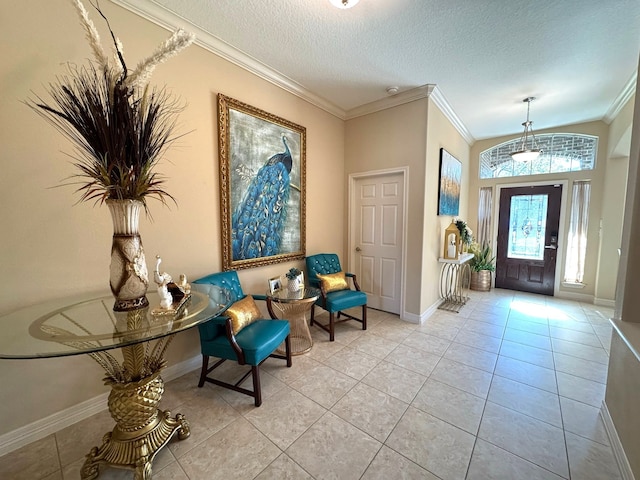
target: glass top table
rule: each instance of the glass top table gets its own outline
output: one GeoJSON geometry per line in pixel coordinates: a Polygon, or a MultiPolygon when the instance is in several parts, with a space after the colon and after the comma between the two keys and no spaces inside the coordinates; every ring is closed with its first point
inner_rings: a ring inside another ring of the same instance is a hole
{"type": "Polygon", "coordinates": [[[231,304],[229,291],[209,284],[206,289],[193,290],[183,302],[175,303],[172,310],[159,309],[159,296],[154,292],[147,293],[150,306],[125,312],[113,312],[114,297],[110,296],[82,296],[71,299],[57,300],[28,307],[0,317],[0,358],[13,359],[47,358],[82,354],[86,354],[98,363],[105,371],[104,383],[111,386],[108,402],[109,411],[116,424],[112,431],[105,434],[100,447],[92,447],[80,471],[81,480],[94,480],[104,465],[134,470],[135,480],[150,480],[152,476],[152,462],[157,453],[176,435],[181,440],[190,436],[190,425],[181,413],[172,416],[171,411],[158,408],[165,387],[160,374],[166,365],[164,355],[175,334],[205,322],[221,314],[231,304]],[[121,352],[120,358],[112,353],[115,348],[121,352]]]}
{"type": "Polygon", "coordinates": [[[229,304],[229,294],[227,290],[213,286],[207,293],[192,290],[190,300],[175,314],[168,313],[154,314],[154,305],[159,305],[159,296],[154,292],[146,293],[151,307],[125,312],[112,311],[114,296],[81,296],[69,299],[56,300],[24,308],[0,317],[0,358],[15,359],[41,358],[84,354],[118,348],[171,335],[190,328],[219,315],[229,304]]]}

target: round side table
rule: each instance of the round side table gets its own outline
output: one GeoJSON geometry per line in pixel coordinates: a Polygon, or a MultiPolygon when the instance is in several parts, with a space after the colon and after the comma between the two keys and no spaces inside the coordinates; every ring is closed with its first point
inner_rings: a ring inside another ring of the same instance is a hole
{"type": "MultiPolygon", "coordinates": [[[[321,292],[318,288],[312,287],[306,287],[297,292],[291,292],[284,288],[272,293],[268,291],[266,295],[267,301],[267,307],[272,317],[285,319],[289,320],[291,329],[290,337],[291,343],[291,351],[292,355],[301,355],[311,350],[313,343],[307,320],[307,314],[311,309],[314,303],[319,297],[321,292]]],[[[284,354],[284,350],[280,348],[276,351],[281,354],[284,354]]]]}

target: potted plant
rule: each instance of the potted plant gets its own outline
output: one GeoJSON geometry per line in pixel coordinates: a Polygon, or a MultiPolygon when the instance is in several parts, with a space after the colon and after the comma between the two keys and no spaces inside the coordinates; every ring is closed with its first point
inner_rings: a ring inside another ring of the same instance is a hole
{"type": "Polygon", "coordinates": [[[301,274],[302,272],[298,269],[294,267],[289,270],[286,274],[288,281],[288,290],[293,293],[297,292],[302,289],[303,285],[301,274]]]}
{"type": "Polygon", "coordinates": [[[155,168],[169,145],[179,137],[174,132],[176,117],[181,107],[165,89],[158,89],[148,86],[149,78],[156,66],[191,44],[194,39],[193,35],[179,29],[147,58],[130,70],[125,62],[122,46],[97,3],[92,5],[107,24],[112,41],[113,55],[103,49],[98,32],[80,0],[72,0],[80,19],[94,56],[94,61],[82,66],[68,64],[66,75],[60,76],[47,89],[52,100],[47,101],[37,97],[26,103],[60,131],[75,146],[74,165],[78,172],[71,177],[81,201],[91,201],[108,204],[114,227],[110,272],[110,287],[116,299],[114,310],[131,310],[149,305],[145,295],[148,284],[148,273],[138,227],[139,212],[143,209],[148,212],[146,199],[155,197],[163,203],[174,198],[164,189],[165,179],[156,172],[155,168]]]}
{"type": "Polygon", "coordinates": [[[481,247],[477,242],[473,242],[470,247],[470,252],[473,256],[469,263],[471,271],[470,289],[478,291],[490,291],[492,278],[491,275],[495,270],[495,256],[492,256],[491,248],[488,244],[481,247]]]}

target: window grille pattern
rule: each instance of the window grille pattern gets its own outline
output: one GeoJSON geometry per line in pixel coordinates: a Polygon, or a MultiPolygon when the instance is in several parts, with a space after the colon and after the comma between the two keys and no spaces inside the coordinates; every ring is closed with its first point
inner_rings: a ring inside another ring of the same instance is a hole
{"type": "Polygon", "coordinates": [[[519,138],[514,139],[495,146],[480,153],[480,162],[479,175],[481,179],[497,178],[555,173],[586,170],[593,170],[595,167],[598,137],[586,135],[567,133],[552,133],[548,134],[536,134],[537,142],[542,151],[541,155],[534,161],[515,162],[509,154],[518,148],[519,138]]]}

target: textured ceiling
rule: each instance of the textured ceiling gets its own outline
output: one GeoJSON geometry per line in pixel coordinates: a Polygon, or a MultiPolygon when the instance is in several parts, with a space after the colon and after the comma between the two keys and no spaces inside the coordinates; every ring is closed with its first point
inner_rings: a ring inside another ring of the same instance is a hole
{"type": "Polygon", "coordinates": [[[210,38],[225,45],[227,55],[253,59],[256,64],[315,98],[329,110],[345,118],[362,105],[387,97],[386,87],[396,86],[403,92],[428,84],[435,84],[471,140],[518,133],[526,116],[525,96],[534,96],[538,98],[530,107],[534,130],[593,120],[608,119],[633,90],[640,49],[640,0],[364,0],[349,10],[338,10],[325,0],[112,0],[139,12],[152,11],[156,21],[170,27],[181,26],[210,34],[210,38]]]}

